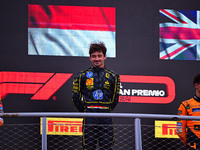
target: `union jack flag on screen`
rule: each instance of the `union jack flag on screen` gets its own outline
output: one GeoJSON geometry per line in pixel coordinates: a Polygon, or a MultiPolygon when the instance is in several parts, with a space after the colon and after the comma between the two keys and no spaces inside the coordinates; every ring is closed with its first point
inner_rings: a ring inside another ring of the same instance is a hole
{"type": "Polygon", "coordinates": [[[179,11],[171,9],[160,9],[160,16],[161,18],[159,26],[160,30],[160,59],[185,60],[200,60],[200,11],[186,10],[179,10],[179,11]]]}

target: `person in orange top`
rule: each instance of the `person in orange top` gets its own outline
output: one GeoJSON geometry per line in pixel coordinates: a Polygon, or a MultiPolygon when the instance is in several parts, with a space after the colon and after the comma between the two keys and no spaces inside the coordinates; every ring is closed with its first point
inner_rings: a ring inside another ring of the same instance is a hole
{"type": "MultiPolygon", "coordinates": [[[[195,150],[200,149],[200,120],[181,120],[177,121],[177,133],[180,139],[184,144],[185,145],[187,150],[195,150]]],[[[200,74],[199,74],[194,77],[193,84],[196,90],[196,93],[191,99],[181,102],[180,106],[178,109],[178,115],[195,116],[200,116],[200,74]]]]}

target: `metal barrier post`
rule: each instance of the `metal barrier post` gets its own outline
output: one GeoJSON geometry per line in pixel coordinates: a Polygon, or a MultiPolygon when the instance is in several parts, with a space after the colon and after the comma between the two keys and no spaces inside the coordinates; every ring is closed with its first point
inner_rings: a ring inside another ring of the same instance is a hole
{"type": "Polygon", "coordinates": [[[139,118],[136,118],[135,121],[135,150],[142,150],[142,146],[141,131],[141,122],[139,118]]]}
{"type": "Polygon", "coordinates": [[[46,126],[47,128],[46,121],[46,117],[42,117],[42,150],[47,150],[47,131],[46,126]]]}

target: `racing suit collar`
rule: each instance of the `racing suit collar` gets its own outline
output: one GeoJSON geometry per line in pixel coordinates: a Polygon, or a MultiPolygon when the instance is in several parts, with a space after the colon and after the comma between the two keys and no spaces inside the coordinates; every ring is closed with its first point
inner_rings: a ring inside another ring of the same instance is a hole
{"type": "Polygon", "coordinates": [[[101,68],[98,68],[93,66],[90,68],[98,71],[99,70],[104,70],[106,67],[105,66],[101,68]]]}
{"type": "Polygon", "coordinates": [[[200,102],[200,97],[197,97],[195,94],[193,98],[198,102],[200,102]]]}

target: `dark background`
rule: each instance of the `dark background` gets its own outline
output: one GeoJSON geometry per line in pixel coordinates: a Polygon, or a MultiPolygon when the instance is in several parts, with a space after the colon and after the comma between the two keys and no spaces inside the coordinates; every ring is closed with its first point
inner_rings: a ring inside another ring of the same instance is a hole
{"type": "Polygon", "coordinates": [[[168,104],[155,104],[133,103],[119,103],[114,111],[118,113],[140,113],[163,114],[176,114],[180,102],[191,97],[196,93],[192,83],[194,77],[199,71],[200,61],[172,60],[159,60],[159,9],[165,8],[179,10],[196,10],[200,9],[200,2],[197,0],[117,0],[61,0],[41,0],[43,1],[35,0],[7,0],[1,2],[0,16],[1,20],[0,29],[0,38],[1,44],[0,57],[1,71],[35,72],[69,73],[73,73],[73,75],[55,94],[57,100],[50,99],[45,101],[39,100],[29,100],[33,95],[8,94],[3,100],[4,108],[4,112],[8,113],[11,112],[77,112],[71,100],[72,80],[75,74],[90,67],[91,65],[89,58],[85,57],[53,56],[28,56],[28,4],[60,5],[81,6],[116,7],[116,58],[108,58],[106,61],[106,66],[121,75],[134,75],[157,76],[168,76],[174,80],[176,89],[176,95],[174,101],[168,104]]]}

